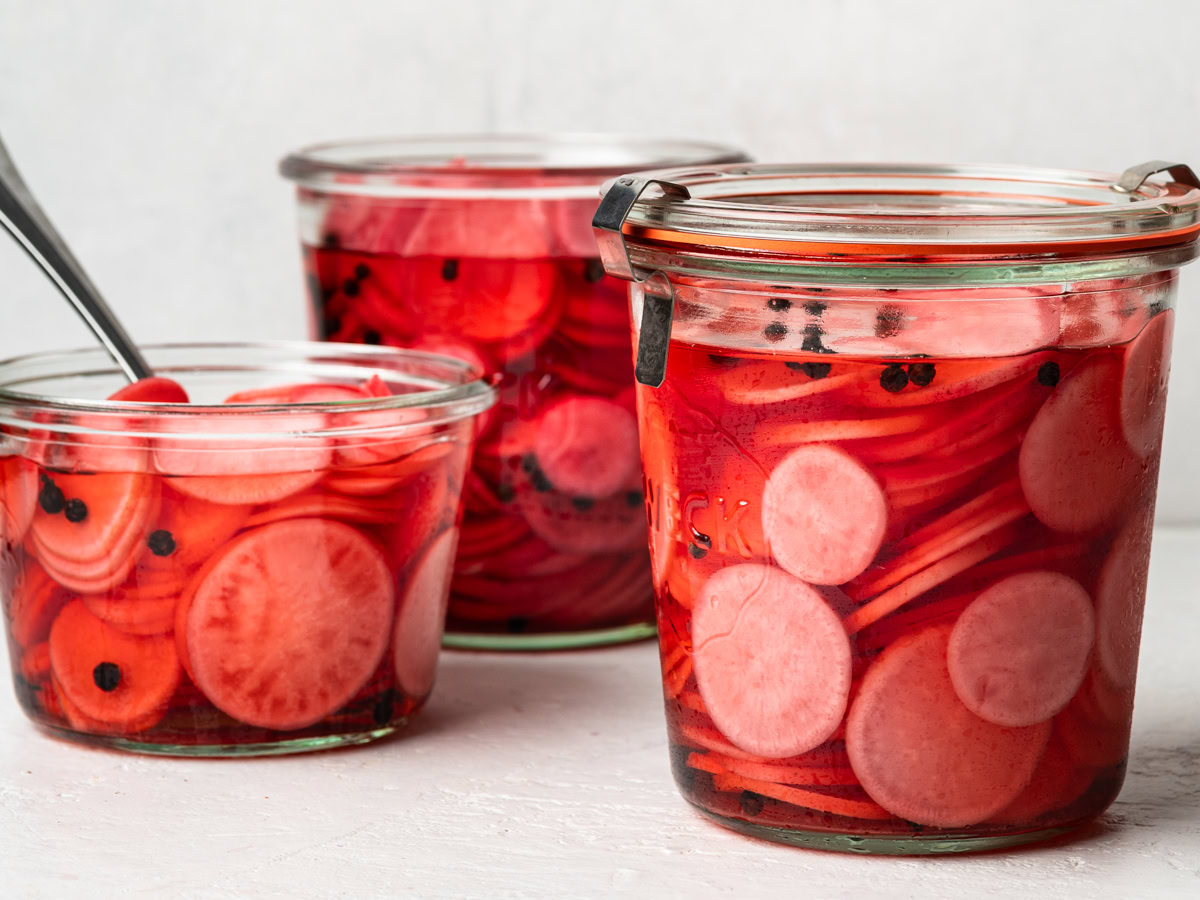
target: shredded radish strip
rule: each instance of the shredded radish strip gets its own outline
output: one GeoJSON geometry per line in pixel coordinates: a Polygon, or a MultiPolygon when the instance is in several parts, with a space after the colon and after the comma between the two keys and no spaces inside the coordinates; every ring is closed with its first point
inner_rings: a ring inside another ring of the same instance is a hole
{"type": "Polygon", "coordinates": [[[993,533],[950,555],[874,598],[850,614],[844,621],[847,633],[854,634],[898,609],[916,597],[993,555],[1012,542],[1017,536],[1017,529],[1010,526],[993,533]]]}
{"type": "Polygon", "coordinates": [[[723,757],[718,755],[693,753],[689,757],[687,765],[712,772],[706,765],[721,770],[712,774],[727,773],[774,783],[795,786],[856,786],[860,783],[848,765],[807,767],[769,764],[723,757]]]}
{"type": "Polygon", "coordinates": [[[887,820],[894,817],[880,806],[870,801],[852,800],[795,787],[787,786],[731,774],[713,773],[713,783],[717,790],[728,792],[749,791],[796,806],[850,818],[869,820],[887,820]]]}
{"type": "Polygon", "coordinates": [[[989,509],[948,530],[889,562],[884,573],[863,584],[846,588],[847,596],[858,602],[878,594],[988,534],[1029,514],[1030,510],[1022,497],[1001,504],[997,509],[989,509]]]}

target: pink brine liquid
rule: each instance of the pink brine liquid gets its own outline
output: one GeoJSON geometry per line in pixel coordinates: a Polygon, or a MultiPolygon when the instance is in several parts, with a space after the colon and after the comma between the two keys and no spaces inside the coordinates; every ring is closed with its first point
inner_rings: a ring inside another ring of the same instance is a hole
{"type": "Polygon", "coordinates": [[[1161,434],[1173,312],[1153,306],[1120,314],[1145,319],[1133,340],[1087,349],[1048,349],[995,359],[897,358],[884,361],[828,352],[742,353],[674,342],[664,385],[638,388],[665,691],[674,774],[687,800],[725,820],[786,829],[895,837],[1012,834],[1075,824],[1103,811],[1120,789],[1128,744],[1161,434]]]}
{"type": "MultiPolygon", "coordinates": [[[[328,340],[389,344],[451,354],[476,363],[495,380],[500,402],[483,420],[463,493],[464,514],[447,623],[447,632],[529,634],[616,628],[653,619],[625,284],[606,276],[599,261],[560,241],[550,211],[558,207],[527,201],[432,201],[388,211],[371,198],[341,197],[323,221],[323,245],[305,248],[310,287],[319,308],[321,336],[328,340]]],[[[586,224],[590,201],[570,211],[586,224]]]]}

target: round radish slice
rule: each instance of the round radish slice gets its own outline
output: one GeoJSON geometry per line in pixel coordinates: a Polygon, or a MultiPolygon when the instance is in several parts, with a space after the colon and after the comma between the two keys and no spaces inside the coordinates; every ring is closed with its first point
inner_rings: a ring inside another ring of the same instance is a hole
{"type": "Polygon", "coordinates": [[[1019,474],[1023,491],[1036,517],[1052,529],[1073,533],[1088,533],[1113,522],[1128,503],[1144,469],[1122,437],[1117,408],[1121,382],[1118,364],[1111,355],[1090,356],[1066,376],[1034,417],[1023,440],[1019,457],[1019,474]]]}
{"type": "Polygon", "coordinates": [[[211,503],[234,505],[250,505],[272,503],[286,498],[310,487],[322,478],[323,471],[286,473],[275,475],[207,476],[177,477],[169,481],[170,486],[180,492],[211,503]]]}
{"type": "Polygon", "coordinates": [[[1150,557],[1152,518],[1148,512],[1133,518],[1117,536],[1102,566],[1097,586],[1096,602],[1097,624],[1097,662],[1105,677],[1117,688],[1130,688],[1135,684],[1150,557]]]}
{"type": "Polygon", "coordinates": [[[1127,350],[1124,359],[1120,400],[1120,408],[1122,432],[1129,445],[1143,458],[1154,455],[1161,439],[1166,410],[1167,388],[1170,365],[1170,349],[1173,330],[1173,310],[1165,310],[1149,322],[1127,350]]]}
{"type": "Polygon", "coordinates": [[[158,492],[152,479],[144,474],[122,474],[70,475],[57,474],[43,484],[43,495],[54,489],[61,494],[62,507],[51,514],[44,505],[36,511],[32,525],[32,534],[38,551],[60,563],[80,563],[84,570],[91,564],[118,562],[116,548],[131,549],[151,510],[147,499],[158,492]],[[132,532],[135,541],[128,539],[132,532]]]}
{"type": "Polygon", "coordinates": [[[33,520],[37,504],[39,485],[37,466],[26,458],[13,456],[0,460],[0,539],[16,545],[23,540],[33,520]]]}
{"type": "Polygon", "coordinates": [[[626,483],[639,462],[637,425],[632,414],[612,401],[600,397],[572,396],[551,406],[540,419],[534,449],[539,466],[557,490],[570,495],[601,499],[614,493],[626,483]]]}
{"type": "Polygon", "coordinates": [[[345,524],[316,519],[295,519],[264,526],[240,537],[210,570],[191,596],[186,629],[188,656],[196,684],[215,706],[241,722],[281,730],[308,727],[341,707],[365,685],[378,666],[386,647],[394,610],[394,582],[383,557],[367,538],[345,524]]]}
{"type": "Polygon", "coordinates": [[[164,436],[156,440],[154,454],[159,473],[171,476],[270,476],[289,477],[319,473],[330,464],[332,457],[331,441],[313,436],[325,429],[326,417],[319,413],[298,412],[269,414],[248,408],[232,408],[223,414],[199,414],[194,418],[164,422],[164,430],[180,434],[179,438],[164,436]]]}
{"type": "Polygon", "coordinates": [[[769,551],[785,570],[810,583],[831,585],[845,583],[865,570],[879,550],[887,524],[887,501],[883,490],[869,470],[845,452],[831,445],[817,444],[799,447],[782,460],[773,470],[763,491],[762,524],[769,551]]]}
{"type": "Polygon", "coordinates": [[[1026,825],[1036,821],[1048,813],[1063,809],[1080,796],[1088,786],[1093,774],[1090,769],[1079,766],[1071,756],[1065,742],[1056,730],[1052,735],[1026,789],[1010,804],[990,819],[993,823],[1013,825],[1026,825]]]}
{"type": "Polygon", "coordinates": [[[1057,572],[1037,571],[1009,576],[981,593],[957,619],[950,639],[947,659],[950,676],[960,699],[977,716],[998,725],[1020,727],[1048,720],[1066,706],[1079,687],[1087,669],[1095,632],[1095,619],[1091,599],[1079,582],[1057,572]]]}
{"type": "Polygon", "coordinates": [[[522,483],[518,488],[516,500],[518,508],[535,534],[557,550],[572,554],[595,554],[630,550],[647,544],[647,521],[640,479],[635,477],[626,483],[625,490],[600,500],[583,497],[571,497],[553,490],[539,490],[545,484],[522,483]]]}
{"type": "Polygon", "coordinates": [[[26,564],[12,588],[8,608],[10,634],[20,647],[27,648],[44,640],[48,636],[52,623],[70,597],[36,562],[31,561],[26,564]]]}
{"type": "Polygon", "coordinates": [[[979,718],[963,705],[953,688],[946,661],[951,627],[940,625],[899,640],[884,651],[869,668],[847,716],[846,748],[854,773],[873,800],[898,817],[921,824],[943,828],[965,827],[990,818],[1016,799],[1028,785],[1051,731],[1049,722],[1017,729],[1000,726],[979,718]]]}
{"type": "Polygon", "coordinates": [[[394,664],[397,681],[407,696],[423,699],[432,689],[445,619],[457,536],[456,530],[451,529],[442,533],[429,547],[411,570],[397,615],[393,644],[394,664]]]}
{"type": "Polygon", "coordinates": [[[109,726],[120,727],[163,713],[180,680],[180,668],[171,636],[149,637],[127,634],[110,626],[91,613],[80,600],[76,600],[66,606],[56,619],[50,634],[50,658],[55,683],[62,688],[63,695],[83,716],[109,726]]]}
{"type": "Polygon", "coordinates": [[[698,688],[713,722],[732,743],[750,753],[769,758],[791,757],[824,743],[837,728],[847,707],[852,672],[850,643],[838,617],[823,594],[814,587],[772,567],[759,564],[741,564],[719,570],[704,585],[696,599],[692,621],[693,655],[698,688]]]}

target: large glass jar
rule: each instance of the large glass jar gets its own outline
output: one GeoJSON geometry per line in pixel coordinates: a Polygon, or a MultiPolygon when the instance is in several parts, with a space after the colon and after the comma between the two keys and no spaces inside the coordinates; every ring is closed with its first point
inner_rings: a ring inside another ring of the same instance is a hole
{"type": "Polygon", "coordinates": [[[1178,269],[1196,255],[1200,185],[1187,167],[1149,164],[1117,177],[1064,171],[932,166],[731,166],[620,178],[610,185],[596,219],[607,270],[630,280],[638,344],[638,400],[669,735],[675,777],[684,796],[702,812],[738,831],[798,845],[869,852],[934,853],[991,848],[1042,839],[1094,818],[1112,802],[1125,772],[1163,424],[1178,269]]]}
{"type": "Polygon", "coordinates": [[[501,398],[494,414],[485,420],[464,492],[465,511],[445,642],[451,646],[524,649],[596,645],[653,635],[652,599],[637,443],[627,303],[623,284],[605,276],[589,223],[604,178],[639,168],[744,160],[736,150],[712,144],[579,135],[419,138],[339,143],[305,149],[285,159],[281,171],[298,183],[302,250],[320,338],[434,350],[467,358],[493,376],[501,398]]]}

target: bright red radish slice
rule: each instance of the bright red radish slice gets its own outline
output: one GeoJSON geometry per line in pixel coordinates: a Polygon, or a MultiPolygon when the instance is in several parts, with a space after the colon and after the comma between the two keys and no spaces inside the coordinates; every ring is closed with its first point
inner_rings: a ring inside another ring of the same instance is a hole
{"type": "Polygon", "coordinates": [[[762,516],[763,531],[772,555],[784,569],[805,581],[816,584],[841,584],[860,574],[877,554],[887,525],[887,499],[872,473],[847,453],[831,445],[815,444],[799,447],[776,466],[767,480],[763,495],[762,516]]]}
{"type": "Polygon", "coordinates": [[[375,671],[387,646],[394,609],[393,579],[381,553],[356,530],[344,524],[316,519],[295,519],[264,526],[240,537],[210,570],[191,598],[186,627],[188,656],[196,684],[217,707],[241,722],[279,730],[307,727],[340,708],[364,686],[375,671]]]}
{"type": "Polygon", "coordinates": [[[173,640],[169,636],[149,637],[127,634],[112,627],[95,616],[78,599],[65,607],[56,620],[50,635],[50,654],[55,683],[62,688],[64,697],[85,717],[118,729],[163,712],[181,677],[173,640]]]}
{"type": "Polygon", "coordinates": [[[1055,728],[1027,788],[1014,801],[992,817],[991,822],[1012,825],[1026,825],[1036,821],[1048,813],[1062,809],[1080,796],[1087,787],[1093,774],[1090,770],[1080,767],[1071,756],[1063,739],[1055,728]]]}
{"type": "Polygon", "coordinates": [[[62,493],[68,506],[78,502],[70,519],[64,511],[54,514],[37,509],[32,526],[32,534],[38,551],[54,558],[59,563],[81,563],[86,570],[90,564],[110,561],[118,555],[117,548],[132,549],[129,533],[140,531],[150,510],[147,500],[156,487],[150,477],[135,473],[120,474],[71,475],[55,474],[52,482],[62,493]]]}
{"type": "Polygon", "coordinates": [[[395,624],[393,644],[393,660],[398,683],[407,696],[423,699],[432,689],[445,618],[457,536],[456,530],[451,529],[442,533],[429,547],[416,563],[408,576],[395,624]]]}
{"type": "Polygon", "coordinates": [[[1095,618],[1090,596],[1076,580],[1055,572],[1036,571],[1009,576],[981,593],[956,620],[949,642],[948,665],[951,679],[960,699],[973,713],[994,724],[1012,727],[1032,725],[1049,719],[1065,707],[1082,684],[1095,637],[1095,618]]]}
{"type": "Polygon", "coordinates": [[[1150,557],[1152,520],[1148,511],[1131,519],[1114,540],[1101,569],[1096,592],[1097,632],[1097,662],[1105,677],[1117,688],[1130,688],[1135,684],[1150,557]]]}
{"type": "Polygon", "coordinates": [[[111,626],[125,633],[140,635],[168,634],[173,630],[177,603],[184,584],[176,580],[162,579],[149,581],[139,579],[135,582],[120,586],[104,593],[85,595],[81,598],[90,612],[111,626]]]}
{"type": "Polygon", "coordinates": [[[11,636],[20,647],[27,648],[45,639],[48,635],[53,621],[70,597],[35,561],[29,561],[12,587],[7,610],[11,636]]]}
{"type": "Polygon", "coordinates": [[[1160,442],[1165,416],[1171,341],[1173,330],[1173,311],[1168,309],[1151,319],[1125,353],[1120,398],[1120,415],[1123,435],[1134,451],[1144,458],[1152,455],[1160,442]]]}
{"type": "Polygon", "coordinates": [[[779,570],[761,564],[740,564],[720,570],[706,582],[695,602],[692,621],[693,656],[698,689],[715,725],[735,746],[764,757],[787,757],[812,749],[827,740],[840,724],[848,700],[851,678],[851,647],[840,620],[821,591],[779,570]]]}
{"type": "Polygon", "coordinates": [[[605,398],[586,396],[571,396],[551,406],[540,418],[534,449],[538,464],[557,490],[570,495],[601,499],[614,493],[626,483],[639,462],[637,425],[633,417],[627,410],[605,398]]]}
{"type": "Polygon", "coordinates": [[[647,545],[647,522],[640,481],[634,472],[622,491],[603,499],[590,502],[591,498],[573,498],[554,490],[542,491],[527,483],[521,485],[517,493],[517,506],[533,531],[548,544],[561,552],[587,554],[610,553],[647,545]]]}
{"type": "Polygon", "coordinates": [[[189,402],[189,398],[184,388],[173,380],[162,377],[148,377],[131,383],[120,389],[109,397],[108,400],[136,403],[164,403],[185,404],[189,402]]]}
{"type": "Polygon", "coordinates": [[[181,578],[204,562],[245,524],[252,507],[214,503],[172,491],[168,488],[164,492],[159,516],[147,523],[143,540],[146,551],[139,560],[139,573],[171,573],[181,578]]]}
{"type": "MultiPolygon", "coordinates": [[[[332,442],[319,436],[326,425],[326,417],[320,413],[298,412],[269,414],[244,407],[211,414],[200,413],[195,416],[164,423],[165,430],[179,434],[179,438],[163,436],[156,440],[154,454],[157,469],[164,475],[200,478],[223,479],[235,476],[277,477],[281,483],[300,483],[306,477],[316,480],[332,460],[332,442]]],[[[217,502],[256,502],[252,500],[219,500],[218,495],[231,496],[237,491],[213,489],[193,491],[189,482],[184,491],[217,502]]]]}
{"type": "Polygon", "coordinates": [[[13,456],[0,460],[0,539],[16,544],[23,540],[33,520],[37,504],[39,485],[37,465],[23,457],[13,456]]]}
{"type": "Polygon", "coordinates": [[[889,646],[868,669],[847,718],[846,747],[853,770],[870,797],[894,815],[916,823],[943,828],[965,827],[988,819],[1015,800],[1029,783],[1050,734],[1049,722],[1020,728],[1004,727],[982,720],[961,703],[954,689],[946,662],[950,627],[933,627],[889,646]]]}
{"type": "Polygon", "coordinates": [[[1037,518],[1052,529],[1073,533],[1087,533],[1113,522],[1127,505],[1144,468],[1122,437],[1117,406],[1121,383],[1119,364],[1108,354],[1087,358],[1063,379],[1033,419],[1024,438],[1019,457],[1019,472],[1023,491],[1037,518]]]}

